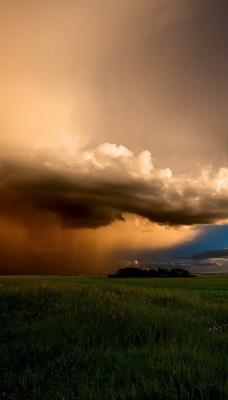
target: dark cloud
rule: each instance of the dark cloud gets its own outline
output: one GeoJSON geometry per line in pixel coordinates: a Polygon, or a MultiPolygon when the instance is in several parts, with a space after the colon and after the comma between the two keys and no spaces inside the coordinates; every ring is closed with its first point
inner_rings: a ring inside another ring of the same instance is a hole
{"type": "Polygon", "coordinates": [[[194,254],[186,258],[197,259],[203,259],[218,258],[222,258],[220,259],[226,258],[227,260],[228,256],[228,249],[226,248],[227,249],[222,249],[210,250],[200,253],[194,254]]]}
{"type": "Polygon", "coordinates": [[[144,151],[137,157],[130,151],[122,146],[118,146],[105,143],[95,149],[82,152],[68,159],[68,164],[62,163],[60,158],[50,164],[48,154],[41,160],[35,158],[27,163],[23,162],[8,161],[2,162],[1,175],[2,213],[7,214],[7,210],[13,214],[27,213],[26,208],[31,211],[32,207],[35,211],[52,213],[57,216],[63,228],[96,228],[111,224],[116,220],[124,220],[123,213],[129,213],[144,217],[159,224],[175,226],[182,225],[209,224],[224,221],[228,216],[228,195],[227,188],[228,170],[224,168],[220,169],[216,175],[207,170],[202,170],[198,176],[186,176],[173,177],[170,169],[154,170],[149,152],[144,151]]]}
{"type": "Polygon", "coordinates": [[[101,195],[97,201],[89,194],[83,193],[77,194],[77,187],[74,191],[76,193],[71,196],[58,196],[46,195],[38,200],[31,199],[32,202],[37,210],[52,212],[60,216],[62,228],[96,228],[109,225],[116,220],[125,220],[120,212],[105,205],[105,199],[103,200],[101,195]]]}

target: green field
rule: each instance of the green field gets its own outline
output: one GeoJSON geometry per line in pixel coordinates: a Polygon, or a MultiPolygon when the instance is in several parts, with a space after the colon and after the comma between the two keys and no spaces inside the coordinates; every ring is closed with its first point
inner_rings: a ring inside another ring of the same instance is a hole
{"type": "Polygon", "coordinates": [[[228,311],[228,275],[191,278],[108,279],[104,278],[51,277],[36,277],[0,278],[0,399],[73,400],[174,400],[203,399],[207,400],[228,399],[228,311]]]}

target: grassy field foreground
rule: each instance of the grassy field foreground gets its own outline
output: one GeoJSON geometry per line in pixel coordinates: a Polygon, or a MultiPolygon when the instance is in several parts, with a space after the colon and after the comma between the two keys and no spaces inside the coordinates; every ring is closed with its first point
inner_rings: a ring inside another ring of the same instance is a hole
{"type": "Polygon", "coordinates": [[[0,278],[0,285],[0,375],[0,399],[73,400],[153,400],[228,399],[227,373],[228,315],[228,277],[222,277],[178,279],[134,279],[130,280],[55,278],[0,278]]]}

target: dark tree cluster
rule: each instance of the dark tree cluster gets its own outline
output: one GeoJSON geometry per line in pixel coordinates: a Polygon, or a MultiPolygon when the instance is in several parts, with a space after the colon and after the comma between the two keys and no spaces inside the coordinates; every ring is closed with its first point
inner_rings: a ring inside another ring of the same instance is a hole
{"type": "Polygon", "coordinates": [[[188,270],[179,268],[175,268],[168,270],[169,269],[158,268],[157,270],[153,269],[144,269],[132,267],[126,267],[128,268],[123,268],[118,270],[116,274],[112,275],[109,275],[110,278],[125,278],[136,277],[134,278],[141,277],[188,277],[192,276],[188,270]]]}

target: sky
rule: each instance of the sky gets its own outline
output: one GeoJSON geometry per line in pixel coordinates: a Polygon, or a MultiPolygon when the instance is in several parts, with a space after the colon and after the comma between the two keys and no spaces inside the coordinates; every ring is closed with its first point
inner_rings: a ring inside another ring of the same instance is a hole
{"type": "MultiPolygon", "coordinates": [[[[114,272],[119,265],[141,265],[187,257],[210,250],[228,248],[228,142],[227,138],[228,68],[228,27],[227,23],[228,3],[224,0],[70,0],[9,0],[0,2],[0,234],[1,274],[85,274],[114,272]]],[[[214,271],[228,270],[227,253],[218,252],[217,257],[205,257],[214,271]]],[[[204,271],[200,261],[196,271],[204,271]]]]}

